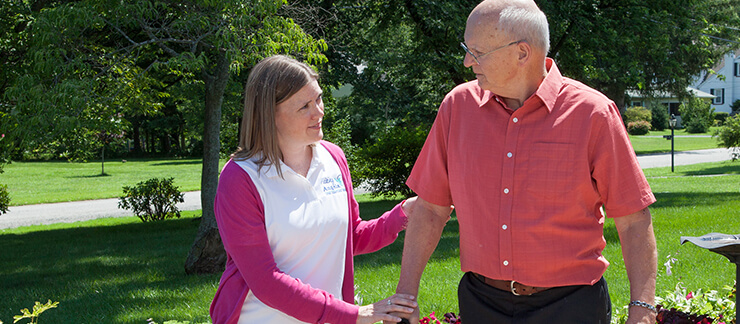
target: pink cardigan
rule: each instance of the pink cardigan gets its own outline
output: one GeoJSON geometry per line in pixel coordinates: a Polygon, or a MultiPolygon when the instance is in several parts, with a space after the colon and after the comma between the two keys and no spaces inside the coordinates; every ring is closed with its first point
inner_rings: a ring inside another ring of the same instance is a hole
{"type": "Polygon", "coordinates": [[[258,299],[267,305],[305,322],[348,324],[356,323],[359,306],[354,305],[353,255],[373,252],[393,242],[400,231],[405,228],[407,219],[399,204],[379,218],[363,222],[359,216],[359,206],[354,196],[350,174],[344,154],[338,146],[325,141],[320,142],[328,150],[339,165],[348,195],[349,213],[349,223],[344,278],[342,289],[343,300],[338,299],[326,292],[312,287],[280,271],[277,267],[269,245],[264,223],[264,207],[258,192],[248,174],[232,161],[227,162],[221,173],[214,208],[220,234],[227,253],[227,263],[218,288],[210,308],[210,314],[214,324],[237,323],[247,293],[251,290],[258,299]]]}

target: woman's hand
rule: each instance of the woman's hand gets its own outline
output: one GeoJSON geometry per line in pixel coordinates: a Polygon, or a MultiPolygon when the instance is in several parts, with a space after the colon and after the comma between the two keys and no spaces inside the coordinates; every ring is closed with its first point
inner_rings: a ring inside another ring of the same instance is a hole
{"type": "Polygon", "coordinates": [[[404,315],[411,315],[415,310],[418,305],[414,296],[403,294],[394,294],[394,295],[370,305],[362,306],[359,308],[359,312],[356,324],[370,324],[382,321],[387,321],[395,323],[400,322],[402,319],[396,315],[392,315],[389,313],[394,313],[404,315]]]}

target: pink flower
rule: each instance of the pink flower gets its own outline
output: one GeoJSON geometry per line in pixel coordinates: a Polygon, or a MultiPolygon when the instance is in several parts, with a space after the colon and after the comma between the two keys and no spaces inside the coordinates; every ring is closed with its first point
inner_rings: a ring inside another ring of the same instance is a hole
{"type": "Polygon", "coordinates": [[[692,299],[694,297],[692,292],[689,292],[686,297],[686,300],[692,299]]]}

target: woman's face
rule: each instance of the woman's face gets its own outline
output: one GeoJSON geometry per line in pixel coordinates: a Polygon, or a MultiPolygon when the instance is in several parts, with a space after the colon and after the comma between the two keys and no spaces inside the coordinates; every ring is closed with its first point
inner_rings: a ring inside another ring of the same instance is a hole
{"type": "Polygon", "coordinates": [[[317,81],[314,79],[306,85],[288,99],[277,105],[275,119],[278,135],[278,141],[280,149],[284,152],[300,149],[308,145],[313,144],[322,139],[323,135],[321,124],[324,113],[324,105],[322,99],[322,91],[317,81]]]}

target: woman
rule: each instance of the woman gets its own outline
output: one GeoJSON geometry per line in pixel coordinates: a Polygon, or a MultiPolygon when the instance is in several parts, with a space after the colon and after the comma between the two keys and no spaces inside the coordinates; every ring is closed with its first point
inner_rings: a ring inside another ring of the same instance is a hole
{"type": "Polygon", "coordinates": [[[263,60],[252,69],[246,85],[245,104],[239,148],[222,170],[215,202],[216,219],[228,257],[226,268],[211,306],[212,323],[374,323],[381,320],[398,322],[402,319],[390,313],[409,315],[417,305],[412,296],[398,294],[367,306],[354,306],[353,255],[375,251],[393,242],[406,223],[406,216],[402,209],[411,207],[412,199],[398,205],[378,219],[363,222],[359,217],[359,208],[352,192],[351,179],[343,152],[335,145],[321,140],[323,135],[321,125],[323,114],[322,90],[318,84],[318,75],[310,66],[285,56],[273,56],[263,60]]]}

